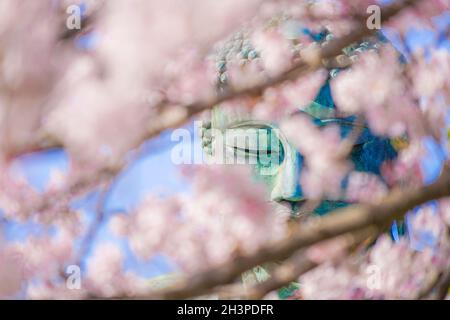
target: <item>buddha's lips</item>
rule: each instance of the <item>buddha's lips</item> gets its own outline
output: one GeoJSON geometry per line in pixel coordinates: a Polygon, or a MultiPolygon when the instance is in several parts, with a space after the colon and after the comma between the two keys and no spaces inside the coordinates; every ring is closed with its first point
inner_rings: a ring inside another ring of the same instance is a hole
{"type": "Polygon", "coordinates": [[[302,207],[302,206],[307,201],[303,200],[302,200],[294,202],[290,201],[270,201],[270,203],[274,206],[275,210],[276,213],[292,215],[297,215],[302,207]]]}
{"type": "Polygon", "coordinates": [[[288,201],[284,200],[280,201],[269,201],[274,207],[276,213],[287,214],[291,216],[296,217],[302,216],[306,214],[315,213],[326,212],[334,210],[345,205],[351,204],[349,202],[338,200],[333,200],[323,199],[325,200],[317,201],[300,200],[298,201],[288,201]],[[325,212],[323,206],[325,203],[328,209],[325,212]]]}

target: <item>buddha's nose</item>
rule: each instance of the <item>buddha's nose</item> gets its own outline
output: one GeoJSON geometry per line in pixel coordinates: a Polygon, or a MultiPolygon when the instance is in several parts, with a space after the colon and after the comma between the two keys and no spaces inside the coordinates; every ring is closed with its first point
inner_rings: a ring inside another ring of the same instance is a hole
{"type": "Polygon", "coordinates": [[[273,203],[275,210],[276,213],[281,214],[285,214],[292,215],[296,213],[296,207],[294,203],[294,202],[287,201],[281,200],[283,201],[279,201],[273,202],[273,203]]]}
{"type": "Polygon", "coordinates": [[[275,178],[274,188],[272,189],[271,196],[272,200],[281,202],[285,202],[294,203],[303,200],[303,197],[301,187],[299,181],[300,174],[302,166],[302,158],[298,152],[292,148],[286,154],[285,158],[275,178]]]}

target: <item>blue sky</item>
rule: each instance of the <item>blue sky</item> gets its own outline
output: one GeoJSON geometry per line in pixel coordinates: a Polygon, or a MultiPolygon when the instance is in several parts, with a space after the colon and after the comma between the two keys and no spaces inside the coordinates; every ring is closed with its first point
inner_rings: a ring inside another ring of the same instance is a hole
{"type": "MultiPolygon", "coordinates": [[[[108,194],[105,209],[108,215],[131,210],[143,200],[145,196],[152,192],[162,196],[166,196],[176,193],[188,191],[188,186],[171,160],[172,146],[177,142],[172,142],[170,138],[171,131],[167,131],[157,138],[146,143],[141,156],[124,172],[119,175],[108,194]]],[[[47,151],[24,156],[17,161],[16,166],[23,170],[27,179],[38,191],[43,191],[53,170],[66,171],[69,165],[67,154],[62,150],[50,150],[47,151]]],[[[106,225],[102,225],[95,241],[103,241],[113,242],[122,247],[127,254],[126,267],[133,269],[146,276],[152,276],[167,272],[173,268],[163,257],[158,256],[148,262],[136,261],[125,243],[111,235],[106,225]]],[[[31,223],[24,224],[8,223],[5,231],[7,239],[14,241],[23,241],[30,233],[35,234],[40,231],[39,227],[31,223]]],[[[94,216],[98,194],[94,192],[74,203],[74,207],[84,211],[88,220],[91,221],[94,216]]],[[[194,127],[192,124],[186,127],[191,133],[193,138],[198,138],[194,131],[194,127]]]]}

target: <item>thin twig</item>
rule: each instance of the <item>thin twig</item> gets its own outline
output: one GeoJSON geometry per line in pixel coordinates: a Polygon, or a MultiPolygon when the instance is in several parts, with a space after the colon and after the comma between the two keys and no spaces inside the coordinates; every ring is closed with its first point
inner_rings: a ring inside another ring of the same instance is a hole
{"type": "Polygon", "coordinates": [[[101,225],[105,219],[105,205],[109,194],[110,186],[104,186],[103,190],[99,191],[99,195],[97,200],[94,220],[91,224],[82,242],[78,255],[79,263],[81,263],[81,261],[89,252],[93,245],[94,240],[96,236],[101,225]]]}

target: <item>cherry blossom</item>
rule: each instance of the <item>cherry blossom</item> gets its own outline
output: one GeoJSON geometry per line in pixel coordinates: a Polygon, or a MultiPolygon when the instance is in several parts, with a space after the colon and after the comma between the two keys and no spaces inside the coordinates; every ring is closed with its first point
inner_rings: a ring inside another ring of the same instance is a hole
{"type": "Polygon", "coordinates": [[[383,48],[380,54],[382,58],[378,58],[378,52],[368,52],[361,55],[358,62],[350,69],[341,73],[332,83],[337,105],[343,111],[351,114],[365,111],[370,126],[375,133],[382,135],[398,136],[407,133],[413,138],[424,134],[420,116],[420,109],[406,91],[406,84],[404,80],[402,67],[398,61],[399,57],[397,52],[391,48],[383,48]],[[362,90],[356,93],[350,90],[357,83],[368,90],[362,90]]]}
{"type": "Polygon", "coordinates": [[[193,194],[186,198],[173,199],[169,201],[153,197],[148,198],[137,211],[128,217],[123,215],[117,216],[111,221],[111,228],[119,235],[127,235],[133,252],[142,259],[149,259],[158,252],[166,254],[176,262],[182,270],[191,272],[210,264],[220,264],[238,252],[248,252],[256,250],[259,246],[282,237],[287,216],[283,214],[275,215],[271,212],[272,208],[262,197],[266,192],[263,186],[249,181],[249,171],[245,168],[231,168],[225,171],[219,166],[206,166],[197,169],[193,184],[193,194]],[[204,239],[201,245],[197,242],[198,237],[204,239]],[[217,181],[212,189],[210,181],[217,181]],[[228,199],[224,203],[221,199],[228,199]],[[252,241],[247,238],[251,235],[252,241]]]}
{"type": "Polygon", "coordinates": [[[321,130],[314,125],[311,119],[303,115],[298,115],[284,122],[282,126],[283,131],[297,147],[301,154],[305,155],[305,160],[306,166],[305,170],[301,175],[301,184],[307,197],[313,199],[319,199],[326,195],[330,199],[336,199],[340,197],[341,183],[344,178],[351,169],[351,164],[342,154],[342,142],[338,126],[328,126],[321,130]],[[321,148],[316,147],[318,142],[321,148]]]}

